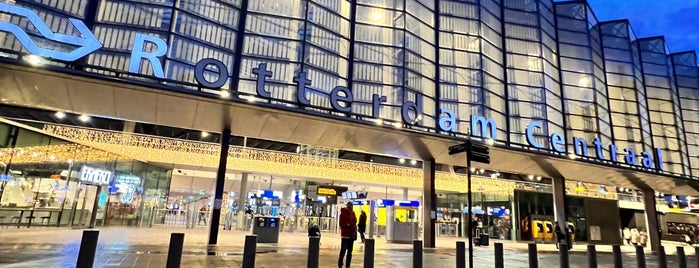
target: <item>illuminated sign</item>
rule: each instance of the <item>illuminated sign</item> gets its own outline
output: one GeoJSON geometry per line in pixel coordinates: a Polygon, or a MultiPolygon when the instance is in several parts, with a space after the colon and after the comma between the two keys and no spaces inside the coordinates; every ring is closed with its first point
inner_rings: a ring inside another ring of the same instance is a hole
{"type": "Polygon", "coordinates": [[[85,166],[83,166],[80,173],[80,181],[93,184],[102,185],[108,185],[112,177],[112,172],[107,170],[85,166]]]}
{"type": "Polygon", "coordinates": [[[115,181],[118,184],[137,185],[139,185],[141,184],[141,180],[139,177],[131,175],[121,174],[122,175],[118,175],[115,181]]]}
{"type": "Polygon", "coordinates": [[[2,174],[1,176],[0,174],[0,181],[10,181],[12,180],[12,176],[10,175],[6,175],[2,174]]]}
{"type": "MultiPolygon", "coordinates": [[[[625,148],[623,151],[625,155],[624,162],[630,165],[640,165],[645,168],[649,169],[654,168],[661,171],[664,169],[661,149],[656,148],[653,152],[641,152],[639,159],[633,148],[625,148]]],[[[610,160],[614,163],[617,163],[617,156],[619,148],[614,144],[609,144],[609,158],[607,159],[604,154],[603,144],[600,138],[596,137],[593,142],[595,146],[596,157],[601,160],[610,160]]],[[[539,121],[533,121],[528,126],[526,130],[526,135],[529,145],[538,148],[544,148],[544,144],[539,143],[534,136],[536,130],[543,129],[543,122],[539,121]]],[[[587,141],[583,138],[573,137],[574,154],[578,156],[587,157],[589,153],[587,141]]],[[[562,134],[555,132],[550,135],[550,146],[556,151],[562,153],[566,151],[566,145],[562,134]]]]}
{"type": "Polygon", "coordinates": [[[334,189],[329,188],[325,188],[319,187],[317,193],[321,195],[331,196],[335,196],[337,195],[337,191],[334,189]]]}
{"type": "Polygon", "coordinates": [[[102,45],[99,41],[82,21],[72,18],[68,20],[73,27],[81,36],[81,37],[55,33],[51,29],[35,12],[29,9],[0,2],[0,12],[14,15],[26,18],[28,23],[32,25],[37,33],[47,39],[64,46],[75,47],[75,49],[69,52],[59,51],[41,47],[43,44],[36,43],[20,26],[7,22],[0,22],[0,31],[7,32],[15,36],[16,40],[30,53],[39,56],[64,61],[74,61],[98,50],[102,45]]]}

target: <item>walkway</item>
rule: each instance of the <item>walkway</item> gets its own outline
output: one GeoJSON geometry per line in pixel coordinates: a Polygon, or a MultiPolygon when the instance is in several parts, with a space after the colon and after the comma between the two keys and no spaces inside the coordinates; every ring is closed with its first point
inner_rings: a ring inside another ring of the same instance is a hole
{"type": "MultiPolygon", "coordinates": [[[[96,267],[164,267],[170,232],[185,232],[185,243],[182,267],[240,267],[245,233],[240,231],[223,231],[219,238],[219,245],[215,250],[216,255],[208,257],[206,248],[208,233],[204,228],[189,230],[158,227],[151,229],[106,228],[101,230],[96,262],[96,267]]],[[[0,267],[74,267],[82,231],[62,228],[20,229],[0,229],[0,267]]],[[[267,267],[276,268],[305,266],[308,240],[303,233],[282,233],[279,244],[258,244],[257,267],[267,267]]],[[[377,238],[375,262],[377,267],[411,267],[412,263],[411,245],[397,244],[389,244],[377,238]]],[[[438,238],[438,249],[426,249],[424,255],[425,267],[455,267],[455,238],[438,238]]],[[[526,250],[528,244],[505,241],[505,267],[527,267],[528,261],[526,250]]],[[[321,240],[320,267],[335,267],[340,240],[333,234],[326,234],[321,240]]],[[[554,267],[559,265],[558,256],[554,245],[538,245],[540,267],[554,267]]],[[[475,259],[476,267],[493,267],[493,247],[475,247],[475,259]]],[[[586,247],[577,244],[570,256],[571,267],[587,267],[587,258],[584,254],[586,247]]],[[[600,267],[609,267],[612,263],[611,246],[598,246],[600,267]]],[[[633,247],[623,247],[625,267],[636,267],[635,256],[633,247]]],[[[363,245],[356,243],[353,267],[362,267],[363,259],[363,245]]],[[[684,249],[689,257],[690,268],[695,266],[694,249],[684,249]]],[[[656,267],[656,257],[648,253],[647,258],[648,267],[656,267]]],[[[677,260],[675,256],[669,256],[669,267],[677,267],[677,260]]],[[[674,246],[667,245],[669,254],[675,254],[674,246]]]]}

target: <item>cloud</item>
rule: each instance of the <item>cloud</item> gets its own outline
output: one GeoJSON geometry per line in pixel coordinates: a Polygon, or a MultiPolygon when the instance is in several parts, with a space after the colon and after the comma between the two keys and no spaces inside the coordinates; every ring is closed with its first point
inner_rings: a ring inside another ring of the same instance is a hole
{"type": "Polygon", "coordinates": [[[665,36],[670,50],[674,52],[688,50],[699,50],[699,24],[697,20],[697,14],[699,14],[699,1],[694,0],[690,1],[682,0],[666,0],[662,1],[652,0],[588,0],[591,6],[600,21],[626,18],[629,20],[637,36],[642,37],[657,36],[661,35],[665,36]]]}

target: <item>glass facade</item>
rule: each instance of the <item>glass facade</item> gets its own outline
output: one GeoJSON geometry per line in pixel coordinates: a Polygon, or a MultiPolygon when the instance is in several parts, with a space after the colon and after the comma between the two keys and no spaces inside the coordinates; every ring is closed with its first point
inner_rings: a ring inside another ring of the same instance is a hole
{"type": "Polygon", "coordinates": [[[0,212],[1,224],[22,226],[69,226],[78,227],[101,226],[152,226],[155,220],[154,214],[157,209],[166,206],[169,190],[171,174],[170,170],[50,136],[17,126],[0,123],[0,212]]]}
{"type": "Polygon", "coordinates": [[[679,98],[679,104],[681,108],[682,120],[685,132],[686,142],[689,161],[689,165],[693,174],[699,174],[699,69],[697,66],[697,57],[695,52],[684,52],[671,55],[675,80],[678,88],[679,98]]]}
{"type": "MultiPolygon", "coordinates": [[[[624,163],[628,153],[635,153],[638,167],[643,152],[662,151],[665,171],[689,178],[697,168],[697,101],[696,64],[684,54],[670,55],[662,38],[637,39],[627,20],[599,22],[585,1],[554,2],[550,0],[298,0],[281,1],[261,0],[78,0],[18,0],[5,2],[35,11],[53,31],[74,36],[79,34],[67,18],[81,19],[103,45],[101,49],[75,62],[48,61],[58,69],[69,68],[74,73],[83,72],[220,99],[223,89],[236,102],[251,102],[313,114],[443,135],[465,137],[474,133],[471,115],[492,119],[496,126],[495,140],[502,145],[552,152],[551,134],[560,133],[569,152],[574,151],[573,138],[585,139],[589,152],[595,147],[594,140],[600,139],[606,164],[624,163]],[[168,51],[158,59],[163,68],[163,78],[157,78],[151,60],[142,59],[137,73],[129,69],[136,36],[147,36],[159,42],[145,42],[143,52],[152,53],[166,43],[168,51]],[[223,86],[207,89],[196,76],[196,64],[208,58],[220,61],[222,66],[205,66],[203,76],[208,82],[220,79],[219,74],[225,74],[223,86]],[[527,127],[534,121],[542,122],[541,128],[533,131],[533,140],[544,148],[535,148],[527,137],[527,127]],[[445,110],[453,112],[455,127],[445,130],[439,120],[450,116],[445,110]],[[260,76],[264,76],[266,97],[259,94],[260,76]],[[611,159],[610,144],[617,145],[616,159],[611,159]],[[336,107],[338,88],[340,99],[350,98],[336,107]]],[[[75,48],[46,38],[24,18],[2,13],[0,19],[21,26],[39,46],[64,51],[75,48]]],[[[27,53],[13,35],[2,32],[0,36],[0,56],[9,60],[23,58],[27,53]]]]}

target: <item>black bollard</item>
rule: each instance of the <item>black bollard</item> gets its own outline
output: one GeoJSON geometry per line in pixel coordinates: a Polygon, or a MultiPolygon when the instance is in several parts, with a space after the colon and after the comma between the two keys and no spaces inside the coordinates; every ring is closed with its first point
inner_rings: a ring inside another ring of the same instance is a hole
{"type": "Polygon", "coordinates": [[[565,243],[560,243],[559,246],[560,268],[569,268],[569,254],[568,252],[569,248],[567,244],[565,243]]]}
{"type": "Polygon", "coordinates": [[[665,251],[663,246],[660,246],[657,253],[658,253],[658,267],[661,268],[666,268],[668,267],[667,263],[667,259],[665,251]]]}
{"type": "Polygon", "coordinates": [[[79,251],[76,267],[85,268],[89,268],[93,267],[99,234],[99,230],[84,230],[83,233],[79,251]]]}
{"type": "Polygon", "coordinates": [[[636,246],[636,254],[637,264],[637,268],[646,268],[645,253],[643,247],[639,246],[636,246]]]}
{"type": "Polygon", "coordinates": [[[614,267],[617,268],[623,268],[622,258],[620,245],[613,245],[614,264],[614,267]]]}
{"type": "Polygon", "coordinates": [[[414,240],[413,243],[413,268],[422,268],[423,262],[423,254],[422,256],[423,249],[423,245],[421,240],[414,240]]]}
{"type": "Polygon", "coordinates": [[[687,264],[685,251],[683,246],[677,246],[678,265],[679,268],[687,268],[687,264]]]}
{"type": "Polygon", "coordinates": [[[466,266],[465,253],[466,253],[465,242],[461,241],[457,241],[456,244],[456,267],[459,268],[465,268],[466,266]]]}
{"type": "Polygon", "coordinates": [[[166,268],[179,268],[181,265],[182,252],[183,252],[184,233],[172,233],[171,235],[166,264],[166,268]]]}
{"type": "Polygon", "coordinates": [[[367,239],[365,240],[364,251],[364,268],[373,268],[374,266],[374,258],[375,244],[375,240],[373,239],[367,239]]]}
{"type": "Polygon", "coordinates": [[[597,260],[597,254],[596,250],[595,245],[587,245],[587,251],[589,268],[596,268],[598,267],[597,260]]]}
{"type": "Polygon", "coordinates": [[[504,255],[503,244],[498,242],[496,244],[495,242],[495,247],[494,252],[495,256],[495,268],[504,268],[504,255]]]}
{"type": "Polygon", "coordinates": [[[243,259],[242,268],[254,268],[255,264],[256,249],[257,239],[257,235],[246,235],[245,242],[243,257],[243,259]]]}
{"type": "Polygon", "coordinates": [[[319,255],[320,237],[314,236],[313,237],[309,237],[309,241],[308,258],[307,267],[310,268],[318,268],[319,262],[319,255]]]}
{"type": "Polygon", "coordinates": [[[531,243],[529,244],[528,245],[528,250],[529,264],[529,268],[538,268],[538,264],[537,247],[535,243],[531,243]]]}

